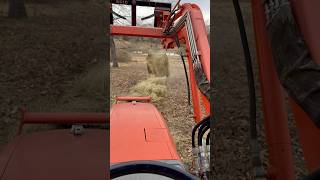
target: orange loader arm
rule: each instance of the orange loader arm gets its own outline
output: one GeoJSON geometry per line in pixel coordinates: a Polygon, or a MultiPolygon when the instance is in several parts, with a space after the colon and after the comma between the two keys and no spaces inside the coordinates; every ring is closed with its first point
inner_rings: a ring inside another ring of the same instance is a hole
{"type": "Polygon", "coordinates": [[[167,49],[172,48],[179,47],[181,43],[186,44],[186,53],[189,69],[189,77],[193,108],[194,118],[197,123],[201,121],[204,118],[202,114],[201,108],[203,105],[206,115],[210,115],[210,49],[207,32],[202,14],[200,8],[195,4],[187,3],[176,7],[178,8],[171,11],[177,13],[163,12],[162,11],[164,19],[158,21],[158,27],[121,26],[111,25],[111,35],[134,36],[156,38],[162,39],[163,48],[167,49]]]}

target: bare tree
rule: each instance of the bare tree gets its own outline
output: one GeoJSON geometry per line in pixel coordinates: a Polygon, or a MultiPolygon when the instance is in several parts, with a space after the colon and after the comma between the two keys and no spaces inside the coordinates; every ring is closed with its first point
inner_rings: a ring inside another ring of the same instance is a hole
{"type": "Polygon", "coordinates": [[[8,7],[9,5],[8,9],[9,9],[8,13],[8,17],[15,18],[23,18],[27,17],[27,14],[25,6],[24,0],[8,0],[8,7]]]}

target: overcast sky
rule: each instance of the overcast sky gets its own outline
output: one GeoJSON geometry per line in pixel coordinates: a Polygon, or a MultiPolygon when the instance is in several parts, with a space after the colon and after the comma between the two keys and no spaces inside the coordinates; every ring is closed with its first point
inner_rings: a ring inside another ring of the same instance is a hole
{"type": "MultiPolygon", "coordinates": [[[[210,0],[182,0],[181,3],[194,3],[200,6],[201,9],[206,23],[210,24],[210,0]]],[[[140,21],[140,18],[143,17],[153,14],[154,8],[146,7],[137,7],[137,21],[138,25],[153,24],[154,19],[152,18],[144,21],[140,21]]],[[[130,16],[131,16],[130,10],[130,6],[118,5],[113,5],[113,10],[118,13],[124,16],[127,16],[128,21],[123,20],[119,20],[115,21],[117,25],[118,24],[127,25],[131,24],[131,20],[130,16]]],[[[151,0],[153,1],[172,2],[174,5],[177,0],[151,0]]]]}
{"type": "Polygon", "coordinates": [[[205,19],[205,21],[210,21],[210,0],[182,0],[182,3],[194,3],[199,5],[202,11],[203,15],[205,19]]]}

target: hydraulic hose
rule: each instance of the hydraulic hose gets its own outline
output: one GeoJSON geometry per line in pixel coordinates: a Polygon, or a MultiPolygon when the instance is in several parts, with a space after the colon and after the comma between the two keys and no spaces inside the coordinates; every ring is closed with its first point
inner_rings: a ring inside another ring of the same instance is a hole
{"type": "Polygon", "coordinates": [[[198,146],[202,146],[202,141],[203,137],[206,132],[206,131],[210,129],[210,121],[209,121],[205,123],[199,128],[198,133],[198,146]]]}
{"type": "Polygon", "coordinates": [[[186,66],[185,61],[183,57],[183,55],[180,49],[180,44],[178,36],[176,34],[176,39],[175,39],[177,47],[178,47],[181,59],[183,64],[185,76],[187,85],[188,102],[189,107],[191,104],[191,100],[190,87],[188,75],[186,66]]]}
{"type": "Polygon", "coordinates": [[[206,141],[206,145],[210,145],[210,130],[208,134],[207,133],[206,141]]]}
{"type": "Polygon", "coordinates": [[[233,0],[233,2],[238,22],[240,34],[241,36],[242,44],[245,58],[247,75],[249,93],[250,105],[250,115],[249,120],[250,118],[250,132],[251,138],[257,138],[256,121],[256,102],[255,87],[253,70],[252,65],[250,52],[247,37],[243,19],[242,14],[238,0],[233,0]]]}
{"type": "Polygon", "coordinates": [[[206,155],[208,153],[206,149],[206,147],[202,146],[203,142],[202,144],[204,134],[207,132],[210,127],[210,121],[206,121],[199,127],[198,134],[198,148],[194,149],[193,152],[195,154],[197,153],[200,170],[201,171],[199,171],[202,176],[203,179],[208,179],[209,174],[207,173],[206,173],[209,169],[209,162],[206,155]]]}
{"type": "Polygon", "coordinates": [[[264,173],[262,173],[262,165],[260,157],[260,152],[258,143],[257,138],[257,134],[256,113],[256,97],[255,88],[254,75],[252,65],[251,57],[248,42],[245,27],[243,18],[240,6],[238,0],[233,0],[233,3],[238,23],[241,38],[245,59],[245,60],[247,75],[249,93],[250,105],[250,114],[249,118],[250,124],[250,138],[251,142],[250,142],[252,154],[252,162],[254,167],[258,168],[255,173],[256,173],[256,176],[264,176],[264,173]]]}
{"type": "Polygon", "coordinates": [[[202,123],[210,122],[210,116],[207,117],[201,121],[197,124],[195,126],[192,131],[192,147],[195,148],[196,147],[195,142],[195,136],[196,132],[200,125],[204,124],[202,123]]]}

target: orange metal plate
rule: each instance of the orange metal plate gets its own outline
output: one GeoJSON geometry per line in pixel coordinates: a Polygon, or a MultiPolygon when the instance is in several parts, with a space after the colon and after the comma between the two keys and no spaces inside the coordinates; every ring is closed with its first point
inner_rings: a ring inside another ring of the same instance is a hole
{"type": "Polygon", "coordinates": [[[86,180],[90,179],[99,180],[103,180],[107,179],[107,171],[108,167],[107,158],[107,143],[106,139],[108,131],[106,130],[94,130],[86,129],[84,135],[77,137],[70,133],[70,129],[61,129],[29,134],[17,137],[7,145],[0,155],[0,180],[69,180],[73,179],[78,180],[86,180]]]}
{"type": "Polygon", "coordinates": [[[134,36],[142,37],[159,38],[163,38],[167,37],[163,34],[163,29],[161,28],[142,27],[132,26],[122,26],[112,25],[111,28],[111,35],[115,35],[134,36]]]}
{"type": "Polygon", "coordinates": [[[174,144],[172,140],[167,127],[165,121],[154,105],[147,103],[124,103],[122,104],[116,104],[112,106],[110,117],[110,156],[111,164],[116,163],[139,160],[180,160],[174,144]]]}

